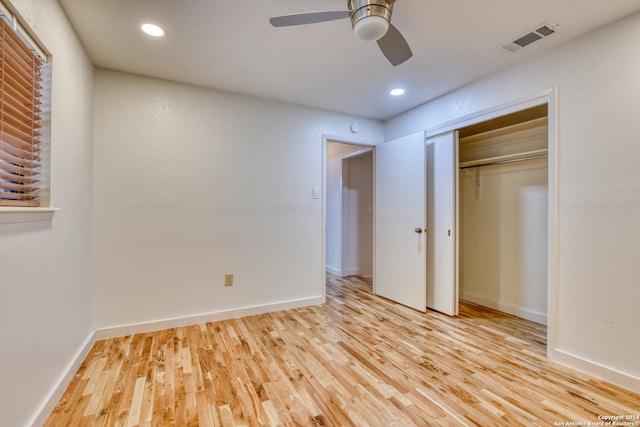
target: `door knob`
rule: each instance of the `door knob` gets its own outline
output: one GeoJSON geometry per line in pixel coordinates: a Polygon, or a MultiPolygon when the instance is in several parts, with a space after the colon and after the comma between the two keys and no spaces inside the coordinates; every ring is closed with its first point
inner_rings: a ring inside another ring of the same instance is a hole
{"type": "Polygon", "coordinates": [[[417,234],[421,234],[423,230],[421,229],[423,228],[418,227],[414,230],[417,234]]]}

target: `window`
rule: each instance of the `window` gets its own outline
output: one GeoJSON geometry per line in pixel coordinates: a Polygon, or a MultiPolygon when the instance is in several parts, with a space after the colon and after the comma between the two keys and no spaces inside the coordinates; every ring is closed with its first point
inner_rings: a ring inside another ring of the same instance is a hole
{"type": "Polygon", "coordinates": [[[0,42],[0,207],[40,207],[42,200],[41,194],[43,177],[41,125],[42,121],[43,74],[46,63],[46,54],[41,53],[28,32],[24,30],[13,10],[5,5],[0,4],[0,42]]]}

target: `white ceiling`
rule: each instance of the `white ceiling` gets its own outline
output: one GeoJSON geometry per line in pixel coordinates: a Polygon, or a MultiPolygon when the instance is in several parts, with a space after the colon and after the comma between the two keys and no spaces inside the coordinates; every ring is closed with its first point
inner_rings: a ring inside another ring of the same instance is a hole
{"type": "Polygon", "coordinates": [[[72,0],[59,0],[94,64],[98,67],[165,79],[378,119],[387,119],[486,75],[640,10],[640,0],[397,0],[392,21],[407,40],[415,55],[397,68],[388,63],[374,42],[362,42],[354,37],[349,19],[301,26],[274,28],[269,24],[269,17],[301,12],[346,9],[346,0],[72,0]],[[559,25],[560,31],[513,54],[504,53],[500,47],[544,22],[559,25]],[[139,28],[144,21],[161,25],[167,33],[162,39],[155,39],[142,33],[139,28]],[[387,92],[400,85],[408,91],[401,97],[392,98],[387,92]]]}

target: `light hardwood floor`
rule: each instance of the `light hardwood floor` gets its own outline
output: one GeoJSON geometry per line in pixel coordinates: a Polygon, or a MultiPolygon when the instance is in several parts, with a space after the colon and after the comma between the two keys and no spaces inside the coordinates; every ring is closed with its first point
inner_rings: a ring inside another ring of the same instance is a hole
{"type": "Polygon", "coordinates": [[[372,295],[370,282],[358,277],[339,279],[330,275],[327,288],[327,303],[323,305],[105,340],[96,343],[45,425],[50,426],[145,426],[166,425],[189,426],[438,426],[553,426],[555,422],[598,422],[598,415],[640,415],[640,396],[546,360],[544,326],[463,302],[460,317],[452,318],[433,312],[423,314],[372,295]]]}

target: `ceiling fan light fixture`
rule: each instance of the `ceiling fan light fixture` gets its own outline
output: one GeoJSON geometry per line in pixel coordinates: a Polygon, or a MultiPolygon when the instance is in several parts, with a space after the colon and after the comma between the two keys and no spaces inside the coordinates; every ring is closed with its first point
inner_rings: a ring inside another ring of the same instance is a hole
{"type": "Polygon", "coordinates": [[[391,65],[396,66],[405,62],[413,55],[407,42],[399,31],[391,22],[392,11],[396,0],[347,0],[347,10],[331,11],[307,12],[273,17],[268,20],[275,27],[286,27],[332,21],[345,18],[350,18],[353,30],[357,38],[366,41],[376,41],[379,49],[391,65]]]}
{"type": "Polygon", "coordinates": [[[389,28],[393,5],[395,0],[348,0],[348,7],[351,17],[352,27],[357,38],[364,41],[371,41],[378,40],[386,34],[389,28]]]}
{"type": "Polygon", "coordinates": [[[389,27],[389,23],[385,18],[378,16],[366,16],[355,23],[353,30],[357,38],[363,41],[374,41],[379,39],[385,35],[389,27]]]}

